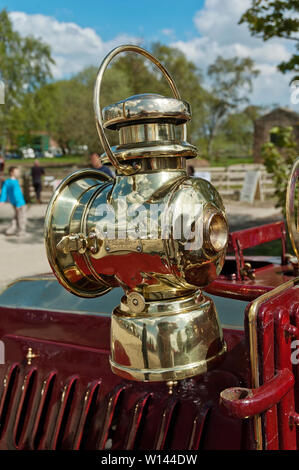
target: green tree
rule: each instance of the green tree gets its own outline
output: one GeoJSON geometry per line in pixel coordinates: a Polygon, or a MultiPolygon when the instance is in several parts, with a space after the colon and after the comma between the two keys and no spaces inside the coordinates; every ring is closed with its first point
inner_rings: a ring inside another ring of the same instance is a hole
{"type": "Polygon", "coordinates": [[[9,18],[7,11],[5,9],[0,12],[0,79],[4,82],[5,88],[5,104],[0,106],[0,125],[2,141],[1,144],[3,151],[7,137],[8,139],[13,140],[13,135],[18,126],[14,119],[20,115],[15,111],[22,103],[26,94],[32,92],[45,83],[51,76],[50,65],[54,63],[50,53],[50,47],[41,41],[31,36],[23,37],[17,32],[13,30],[12,24],[9,18]]]}
{"type": "MultiPolygon", "coordinates": [[[[157,42],[152,44],[150,49],[151,53],[161,61],[175,81],[181,95],[182,99],[188,101],[192,108],[192,119],[188,127],[188,140],[196,144],[201,136],[203,108],[202,104],[203,96],[205,92],[201,84],[202,78],[200,71],[193,62],[187,60],[183,52],[176,48],[167,46],[157,42]]],[[[159,93],[166,96],[172,96],[171,89],[159,70],[146,59],[134,53],[129,53],[120,57],[111,67],[115,74],[122,73],[126,79],[130,94],[153,93],[159,93]]]]}
{"type": "Polygon", "coordinates": [[[294,80],[299,78],[299,64],[299,4],[298,0],[252,0],[252,5],[242,16],[239,23],[247,23],[250,31],[253,36],[261,37],[265,41],[275,37],[286,39],[294,42],[296,51],[288,61],[283,61],[278,65],[278,69],[284,73],[291,71],[295,72],[294,80]]]}
{"type": "MultiPolygon", "coordinates": [[[[82,90],[80,107],[83,111],[81,115],[81,125],[84,135],[82,138],[84,144],[88,145],[89,149],[102,152],[102,149],[96,129],[93,106],[93,93],[95,81],[96,80],[97,68],[93,67],[89,67],[74,77],[74,82],[85,86],[84,90],[82,90]]],[[[130,96],[134,93],[129,82],[129,75],[121,68],[117,70],[117,63],[113,63],[107,70],[104,75],[101,91],[100,104],[101,108],[130,96]]],[[[118,142],[118,132],[106,130],[111,145],[116,145],[118,142]]]]}
{"type": "Polygon", "coordinates": [[[260,106],[248,104],[243,111],[251,122],[252,124],[252,132],[255,121],[265,113],[266,107],[264,106],[260,106]]]}
{"type": "MultiPolygon", "coordinates": [[[[216,132],[228,134],[220,141],[232,147],[245,147],[245,141],[248,136],[247,123],[242,132],[237,118],[232,121],[221,129],[236,104],[244,101],[240,98],[241,90],[250,79],[246,75],[250,66],[246,61],[239,63],[238,59],[230,59],[219,67],[220,61],[211,68],[211,78],[215,79],[213,96],[202,87],[202,72],[177,49],[156,43],[151,48],[152,53],[164,64],[176,82],[182,98],[191,103],[192,119],[188,126],[188,140],[199,147],[202,153],[209,134],[207,130],[214,116],[211,111],[210,101],[225,109],[222,121],[217,114],[216,132]],[[221,89],[216,88],[221,78],[221,89]]],[[[59,144],[64,151],[68,152],[78,145],[88,145],[89,149],[102,152],[95,125],[93,107],[93,92],[97,71],[97,67],[88,67],[70,79],[49,83],[26,95],[23,101],[23,106],[14,110],[19,114],[14,120],[27,136],[33,131],[47,131],[59,144]]],[[[169,86],[159,70],[138,54],[130,53],[121,56],[110,64],[104,75],[101,92],[101,108],[135,94],[149,92],[159,93],[168,96],[173,96],[169,86]]],[[[118,144],[118,136],[116,131],[107,131],[111,145],[118,144]]],[[[246,119],[242,116],[244,124],[246,119]]]]}
{"type": "MultiPolygon", "coordinates": [[[[207,96],[207,92],[202,85],[203,79],[201,70],[191,61],[187,59],[183,52],[176,48],[167,46],[160,43],[154,43],[151,48],[153,55],[157,57],[166,68],[175,81],[180,93],[182,99],[187,101],[191,105],[192,115],[191,121],[188,125],[188,140],[193,144],[198,145],[203,134],[204,122],[205,115],[204,112],[204,102],[207,96]]],[[[159,84],[157,88],[158,92],[171,97],[171,91],[165,79],[160,77],[159,84]]]]}
{"type": "MultiPolygon", "coordinates": [[[[27,93],[22,107],[18,109],[18,118],[19,128],[25,135],[29,135],[33,131],[45,131],[58,142],[64,153],[70,152],[79,145],[87,145],[90,150],[102,151],[96,129],[93,108],[93,90],[97,72],[97,67],[88,67],[70,79],[57,81],[43,86],[32,93],[27,93]]],[[[117,71],[111,67],[105,74],[102,88],[101,107],[110,104],[130,95],[127,77],[122,71],[117,71]]],[[[117,143],[117,134],[108,131],[112,144],[117,143]]]]}
{"type": "MultiPolygon", "coordinates": [[[[22,109],[24,129],[47,130],[65,151],[70,151],[71,147],[81,144],[87,144],[90,150],[102,151],[95,125],[93,107],[93,92],[97,71],[97,67],[88,67],[70,79],[48,84],[42,87],[34,93],[27,95],[26,106],[22,109]]],[[[151,67],[147,60],[133,53],[129,53],[121,56],[110,65],[104,75],[101,91],[101,109],[105,106],[135,94],[149,92],[160,93],[170,97],[172,93],[166,81],[155,67],[151,67]]],[[[183,98],[192,104],[193,116],[189,130],[189,137],[195,144],[200,135],[201,121],[202,98],[204,91],[200,84],[200,75],[194,64],[188,61],[181,51],[158,44],[154,44],[153,50],[174,77],[183,98]]],[[[118,137],[117,132],[108,130],[107,134],[112,145],[118,144],[118,137]]]]}
{"type": "Polygon", "coordinates": [[[271,128],[271,136],[275,136],[274,142],[267,142],[262,147],[262,154],[267,171],[272,174],[275,186],[275,195],[277,198],[277,207],[281,207],[285,213],[286,192],[289,175],[293,164],[298,154],[298,147],[293,137],[293,127],[276,127],[271,128]]]}
{"type": "Polygon", "coordinates": [[[264,113],[264,108],[259,106],[249,105],[239,111],[229,113],[219,130],[220,139],[216,138],[214,147],[218,147],[221,143],[224,152],[230,156],[249,156],[252,152],[254,128],[254,124],[257,118],[258,118],[264,113]]]}
{"type": "Polygon", "coordinates": [[[220,133],[224,135],[225,140],[225,144],[231,149],[230,153],[242,155],[249,155],[251,151],[253,143],[253,124],[250,118],[245,111],[238,112],[229,114],[220,129],[220,133]]]}
{"type": "Polygon", "coordinates": [[[241,59],[237,57],[226,59],[218,56],[215,62],[208,67],[208,75],[211,85],[211,91],[207,98],[205,105],[206,109],[205,129],[205,133],[207,141],[207,154],[212,159],[213,143],[215,138],[221,126],[231,111],[238,109],[240,105],[249,102],[248,95],[252,90],[252,79],[258,75],[259,71],[254,68],[254,62],[249,57],[241,59]]]}

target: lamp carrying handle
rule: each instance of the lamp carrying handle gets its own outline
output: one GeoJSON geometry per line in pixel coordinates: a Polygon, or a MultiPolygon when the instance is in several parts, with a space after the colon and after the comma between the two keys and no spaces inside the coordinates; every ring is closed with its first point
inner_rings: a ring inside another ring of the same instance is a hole
{"type": "Polygon", "coordinates": [[[287,189],[286,200],[286,216],[287,222],[291,243],[299,264],[299,202],[298,200],[297,214],[296,211],[295,199],[296,195],[296,187],[299,182],[299,156],[295,162],[292,169],[291,174],[289,178],[287,189]]]}
{"type": "Polygon", "coordinates": [[[103,76],[106,69],[109,64],[115,56],[123,52],[135,52],[145,57],[155,64],[163,74],[169,84],[175,98],[180,100],[180,94],[174,81],[166,69],[152,54],[136,45],[123,45],[115,48],[105,57],[99,69],[96,80],[94,90],[94,110],[95,114],[97,131],[104,150],[110,161],[117,171],[126,175],[134,174],[138,172],[141,166],[137,164],[134,166],[119,163],[111,148],[105,133],[103,125],[102,115],[100,107],[100,95],[103,76]]]}

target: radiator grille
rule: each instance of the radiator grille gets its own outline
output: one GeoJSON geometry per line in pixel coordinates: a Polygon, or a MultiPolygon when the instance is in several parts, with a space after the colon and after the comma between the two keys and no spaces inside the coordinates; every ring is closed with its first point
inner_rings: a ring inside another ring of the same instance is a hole
{"type": "Polygon", "coordinates": [[[53,370],[45,374],[36,367],[30,367],[19,363],[9,364],[5,370],[0,370],[0,449],[129,449],[196,449],[200,447],[201,437],[209,407],[206,403],[194,399],[194,389],[189,400],[177,392],[172,395],[167,394],[166,385],[153,386],[149,393],[147,385],[127,382],[116,385],[110,392],[104,391],[101,380],[89,380],[78,375],[72,375],[63,380],[57,371],[53,370]]]}

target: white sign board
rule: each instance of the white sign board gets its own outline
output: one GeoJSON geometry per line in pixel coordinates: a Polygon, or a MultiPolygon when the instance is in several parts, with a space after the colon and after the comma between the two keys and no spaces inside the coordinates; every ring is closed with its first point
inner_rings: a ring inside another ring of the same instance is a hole
{"type": "Polygon", "coordinates": [[[0,104],[5,104],[5,85],[3,81],[1,79],[0,81],[0,104]]]}
{"type": "Polygon", "coordinates": [[[240,201],[245,202],[254,203],[252,202],[257,198],[263,201],[263,197],[261,185],[261,176],[260,171],[252,170],[246,172],[244,181],[240,196],[240,201]]]}

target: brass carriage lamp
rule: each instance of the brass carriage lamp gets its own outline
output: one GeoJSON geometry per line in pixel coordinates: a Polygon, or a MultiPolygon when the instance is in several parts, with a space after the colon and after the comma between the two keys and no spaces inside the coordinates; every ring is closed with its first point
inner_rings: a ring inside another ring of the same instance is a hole
{"type": "Polygon", "coordinates": [[[221,328],[213,301],[201,293],[200,288],[212,282],[222,270],[228,238],[228,228],[223,203],[216,189],[207,180],[187,177],[185,159],[197,156],[197,149],[186,141],[186,123],[191,117],[190,105],[181,99],[175,83],[161,63],[149,53],[137,46],[128,45],[116,48],[107,55],[99,69],[94,92],[94,106],[98,133],[105,152],[103,158],[115,166],[116,178],[112,180],[98,170],[87,169],[75,172],[63,180],[54,193],[47,210],[45,228],[46,245],[49,262],[60,283],[71,292],[82,297],[94,297],[101,296],[115,287],[123,287],[124,293],[120,305],[114,309],[111,319],[111,349],[110,362],[113,372],[127,379],[146,381],[175,381],[203,373],[220,359],[226,350],[221,328]],[[171,98],[152,93],[133,96],[100,110],[99,104],[102,77],[110,61],[121,52],[136,52],[146,57],[160,69],[169,83],[175,97],[171,98]],[[105,134],[107,127],[119,133],[119,144],[111,149],[105,134]]]}

